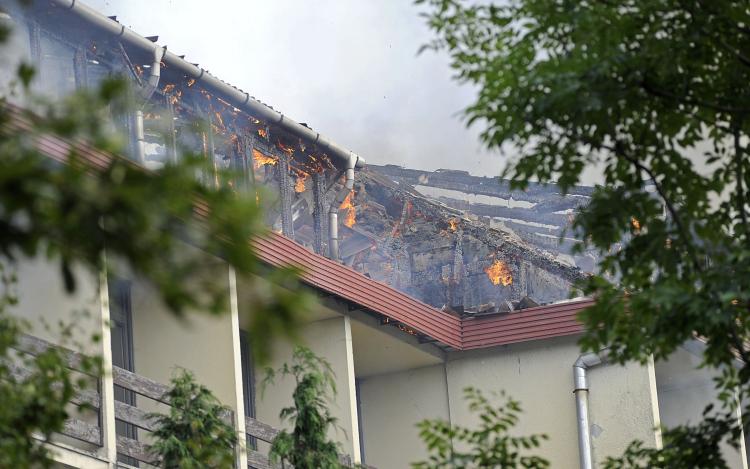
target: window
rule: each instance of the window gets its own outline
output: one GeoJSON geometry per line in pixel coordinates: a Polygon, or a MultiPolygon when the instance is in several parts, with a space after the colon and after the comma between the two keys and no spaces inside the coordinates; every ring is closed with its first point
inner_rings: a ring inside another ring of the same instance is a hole
{"type": "MultiPolygon", "coordinates": [[[[131,286],[129,281],[115,278],[109,284],[110,322],[111,320],[112,365],[134,373],[132,321],[131,300],[131,286]]],[[[136,407],[136,398],[135,393],[119,386],[114,385],[114,400],[136,407]]],[[[137,441],[137,427],[116,419],[116,434],[132,439],[137,441]]],[[[135,459],[118,454],[118,461],[138,468],[138,463],[135,459]]]]}

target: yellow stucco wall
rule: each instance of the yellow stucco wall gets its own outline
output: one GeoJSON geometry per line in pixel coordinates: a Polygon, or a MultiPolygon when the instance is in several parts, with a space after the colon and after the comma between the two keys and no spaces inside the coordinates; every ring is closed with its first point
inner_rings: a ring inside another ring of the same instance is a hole
{"type": "MultiPolygon", "coordinates": [[[[514,431],[520,435],[546,433],[549,438],[536,453],[548,459],[555,469],[577,469],[579,465],[575,404],[573,392],[572,365],[580,354],[575,337],[565,337],[472,351],[452,353],[446,366],[451,419],[453,424],[472,427],[477,424],[477,417],[469,411],[463,399],[463,389],[470,385],[488,393],[504,389],[508,395],[520,402],[523,410],[519,424],[514,431]]],[[[589,370],[590,396],[590,418],[592,426],[594,459],[600,464],[607,456],[620,455],[629,441],[639,439],[654,447],[657,440],[652,430],[655,421],[647,368],[635,364],[624,367],[603,365],[589,370]]]]}
{"type": "MultiPolygon", "coordinates": [[[[341,316],[310,323],[301,329],[302,344],[308,347],[315,353],[329,361],[336,376],[338,395],[331,409],[343,431],[335,432],[329,429],[329,436],[342,444],[343,452],[359,459],[359,444],[356,409],[356,400],[351,340],[351,329],[348,317],[341,316]]],[[[267,388],[261,399],[260,380],[263,371],[256,368],[256,418],[276,428],[290,428],[289,424],[280,422],[279,415],[282,408],[293,405],[292,396],[295,383],[293,376],[282,380],[278,376],[274,385],[267,388]]],[[[292,354],[292,345],[287,342],[277,342],[270,367],[277,368],[286,362],[291,362],[292,354]]],[[[268,446],[260,443],[259,450],[267,453],[268,446]]]]}
{"type": "MultiPolygon", "coordinates": [[[[679,347],[674,354],[670,356],[669,360],[656,362],[655,366],[658,395],[662,424],[668,428],[680,425],[694,425],[700,422],[703,418],[702,414],[707,405],[714,404],[714,414],[721,410],[721,403],[717,397],[719,392],[715,387],[714,377],[719,376],[721,372],[715,369],[697,369],[703,359],[679,347]]],[[[747,462],[740,452],[732,447],[725,441],[722,445],[722,453],[730,468],[735,469],[747,468],[747,462]]]]}
{"type": "Polygon", "coordinates": [[[360,381],[360,395],[365,459],[365,463],[380,469],[409,469],[410,463],[425,460],[428,455],[426,446],[421,439],[416,425],[426,419],[442,418],[449,421],[448,396],[446,382],[445,365],[441,364],[399,372],[368,377],[360,381]]]}

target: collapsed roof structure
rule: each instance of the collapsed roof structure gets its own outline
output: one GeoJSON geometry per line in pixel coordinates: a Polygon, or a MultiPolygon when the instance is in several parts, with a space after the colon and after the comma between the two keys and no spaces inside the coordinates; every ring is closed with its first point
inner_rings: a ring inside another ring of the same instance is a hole
{"type": "Polygon", "coordinates": [[[37,87],[46,93],[60,96],[73,89],[93,85],[114,72],[128,77],[135,88],[135,111],[109,117],[131,137],[127,148],[133,160],[153,170],[180,159],[180,147],[205,157],[206,165],[200,176],[206,185],[230,184],[238,191],[247,191],[262,183],[279,201],[269,212],[267,222],[273,229],[309,249],[436,307],[471,312],[513,310],[514,303],[528,296],[540,305],[568,298],[573,283],[595,269],[595,254],[573,258],[567,254],[576,240],[567,238],[561,245],[557,240],[576,207],[585,204],[593,188],[579,187],[565,197],[553,186],[533,185],[525,192],[508,190],[507,182],[452,170],[427,172],[392,166],[365,166],[365,159],[313,130],[305,123],[296,122],[157,43],[158,37],[142,37],[123,25],[74,0],[58,0],[53,3],[39,2],[31,12],[16,10],[14,14],[28,15],[30,56],[40,71],[37,87]],[[72,56],[72,69],[42,66],[58,57],[72,56]],[[487,204],[468,203],[465,194],[488,196],[495,202],[487,204]],[[219,180],[217,169],[224,167],[236,170],[234,180],[219,180]],[[421,194],[432,187],[444,190],[451,197],[421,194]],[[53,21],[62,14],[66,21],[53,21]],[[53,48],[47,38],[56,39],[53,48]]]}

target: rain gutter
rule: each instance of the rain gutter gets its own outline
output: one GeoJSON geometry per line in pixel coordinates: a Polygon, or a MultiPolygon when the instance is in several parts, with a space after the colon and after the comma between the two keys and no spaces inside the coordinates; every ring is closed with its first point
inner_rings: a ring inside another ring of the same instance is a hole
{"type": "MultiPolygon", "coordinates": [[[[115,37],[121,42],[149,54],[157,50],[163,51],[160,63],[183,74],[188,78],[192,79],[204,89],[217,95],[236,108],[269,125],[274,125],[308,143],[313,144],[339,167],[346,167],[346,179],[344,187],[338,194],[329,211],[329,229],[337,219],[337,212],[353,185],[354,168],[363,168],[366,164],[366,160],[360,156],[313,130],[290,119],[282,114],[259,102],[248,94],[220,80],[201,68],[166,50],[128,28],[76,0],[54,0],[53,4],[63,10],[67,10],[81,20],[115,37]]],[[[337,237],[338,225],[330,231],[330,251],[332,260],[338,260],[338,241],[337,237]]],[[[152,66],[152,75],[159,68],[152,66]]],[[[151,86],[151,77],[145,90],[151,86]]],[[[141,140],[137,145],[143,145],[141,140]]]]}

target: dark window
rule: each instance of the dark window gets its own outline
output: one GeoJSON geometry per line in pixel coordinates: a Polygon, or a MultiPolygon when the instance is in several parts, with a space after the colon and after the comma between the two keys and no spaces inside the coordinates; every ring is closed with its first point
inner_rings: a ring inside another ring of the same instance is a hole
{"type": "MultiPolygon", "coordinates": [[[[254,374],[251,344],[247,331],[240,330],[241,363],[243,386],[244,405],[245,417],[256,418],[254,392],[254,374]]],[[[247,434],[247,445],[257,451],[257,439],[247,434]]]]}
{"type": "MultiPolygon", "coordinates": [[[[112,325],[111,332],[112,354],[112,365],[134,373],[132,321],[130,282],[115,278],[110,281],[109,286],[110,320],[112,325]]],[[[119,386],[114,385],[114,400],[136,407],[136,398],[135,393],[119,386]]],[[[116,419],[116,434],[132,439],[137,441],[137,427],[116,419]]],[[[118,461],[133,466],[138,466],[138,462],[132,458],[118,454],[118,461]]]]}

